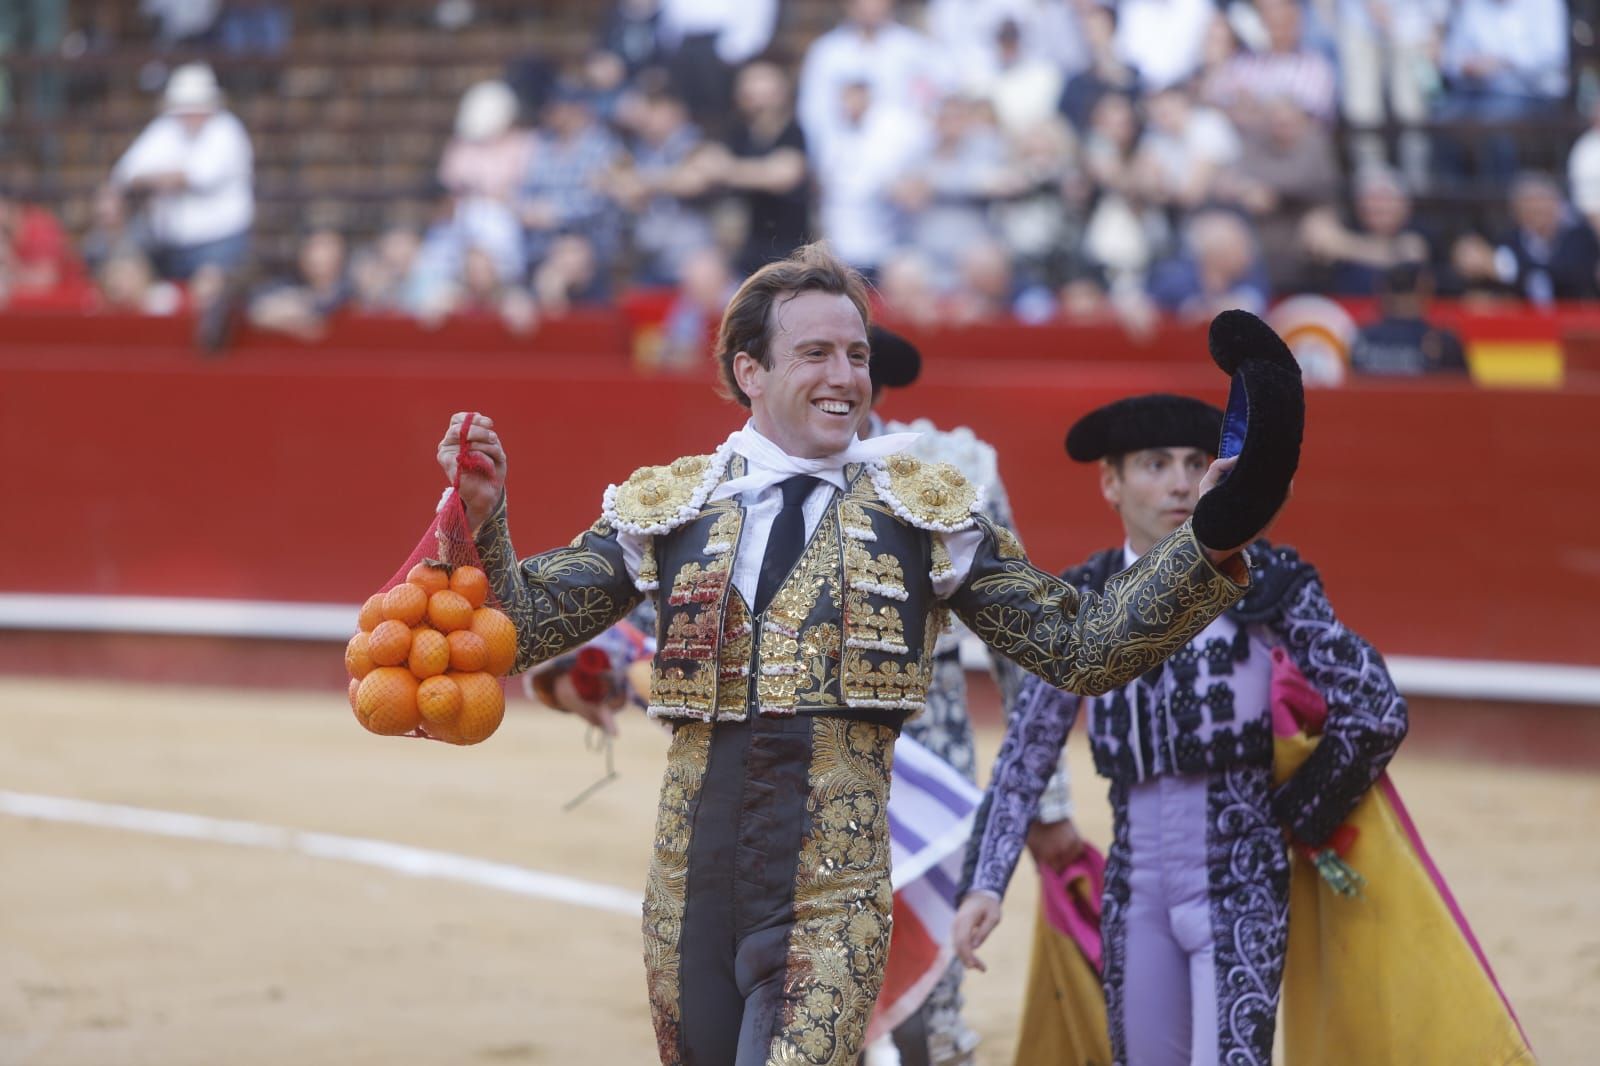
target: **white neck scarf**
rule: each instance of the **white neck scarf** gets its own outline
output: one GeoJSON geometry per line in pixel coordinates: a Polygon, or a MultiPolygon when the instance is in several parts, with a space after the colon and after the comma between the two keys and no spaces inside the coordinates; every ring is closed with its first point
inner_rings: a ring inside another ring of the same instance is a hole
{"type": "Polygon", "coordinates": [[[791,456],[756,430],[751,422],[728,437],[727,446],[747,460],[748,468],[746,475],[724,481],[715,488],[709,497],[711,501],[731,498],[748,491],[758,491],[797,475],[809,475],[828,482],[841,490],[847,488],[843,472],[845,466],[883,458],[910,448],[919,437],[916,433],[889,434],[864,441],[857,437],[842,451],[818,459],[802,459],[791,456]]]}

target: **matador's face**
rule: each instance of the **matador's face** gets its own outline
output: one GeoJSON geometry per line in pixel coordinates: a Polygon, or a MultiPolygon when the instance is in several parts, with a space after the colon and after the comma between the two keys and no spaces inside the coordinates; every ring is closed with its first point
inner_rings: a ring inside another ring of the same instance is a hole
{"type": "Polygon", "coordinates": [[[1102,464],[1102,495],[1120,515],[1131,546],[1140,555],[1180,526],[1192,515],[1198,499],[1198,490],[1212,458],[1196,448],[1173,447],[1145,449],[1128,453],[1118,462],[1108,461],[1102,464]]]}
{"type": "Polygon", "coordinates": [[[790,455],[799,458],[820,458],[843,451],[858,433],[871,404],[870,353],[865,322],[848,296],[809,291],[775,301],[771,314],[769,351],[771,367],[763,367],[750,357],[740,357],[735,368],[740,386],[750,399],[754,427],[790,455]]]}

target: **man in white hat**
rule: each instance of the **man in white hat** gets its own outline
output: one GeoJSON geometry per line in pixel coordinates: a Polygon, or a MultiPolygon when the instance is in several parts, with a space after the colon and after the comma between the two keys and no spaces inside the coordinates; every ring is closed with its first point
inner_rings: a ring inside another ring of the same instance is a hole
{"type": "Polygon", "coordinates": [[[222,92],[209,65],[194,62],[174,69],[164,92],[162,113],[144,129],[114,166],[110,182],[122,195],[144,199],[152,241],[151,256],[161,276],[175,280],[192,280],[198,287],[206,274],[226,273],[241,265],[249,250],[249,233],[253,218],[253,151],[245,129],[237,117],[223,107],[222,92]]]}

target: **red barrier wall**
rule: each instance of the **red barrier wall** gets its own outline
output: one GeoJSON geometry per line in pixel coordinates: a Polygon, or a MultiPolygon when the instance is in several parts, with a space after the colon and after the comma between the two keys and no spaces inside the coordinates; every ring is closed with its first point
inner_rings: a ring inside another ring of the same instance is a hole
{"type": "MultiPolygon", "coordinates": [[[[603,486],[642,464],[710,448],[742,419],[700,379],[639,378],[603,325],[590,324],[602,356],[532,354],[548,340],[463,347],[464,334],[422,335],[434,351],[355,351],[387,343],[319,348],[254,341],[226,359],[204,362],[140,320],[129,320],[120,351],[107,347],[115,332],[66,345],[19,341],[12,320],[0,319],[0,534],[0,590],[357,601],[389,576],[426,526],[443,482],[431,455],[450,412],[473,407],[494,414],[511,451],[512,524],[524,552],[564,541],[595,518],[603,486]]],[[[1576,381],[1561,391],[1484,391],[1460,383],[1364,385],[1310,394],[1308,439],[1295,498],[1275,534],[1315,559],[1342,614],[1390,653],[1600,663],[1600,389],[1576,381]]],[[[1191,347],[1191,361],[1065,364],[1003,359],[937,359],[918,386],[889,398],[886,414],[968,426],[996,445],[1024,539],[1040,564],[1057,569],[1119,539],[1115,520],[1098,497],[1093,470],[1068,463],[1059,444],[1066,426],[1085,410],[1131,392],[1166,388],[1222,398],[1225,380],[1191,347]]]]}

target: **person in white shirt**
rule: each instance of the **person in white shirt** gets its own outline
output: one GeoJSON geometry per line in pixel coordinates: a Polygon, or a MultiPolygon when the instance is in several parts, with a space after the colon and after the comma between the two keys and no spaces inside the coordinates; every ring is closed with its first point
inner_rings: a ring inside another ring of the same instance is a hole
{"type": "Polygon", "coordinates": [[[231,272],[241,266],[249,252],[249,237],[254,215],[252,144],[238,117],[223,108],[222,92],[209,66],[197,63],[178,67],[170,77],[164,93],[162,114],[146,127],[113,167],[110,183],[124,196],[143,200],[152,246],[152,257],[162,277],[174,280],[190,280],[205,270],[231,272]]]}
{"type": "Polygon", "coordinates": [[[892,186],[928,143],[930,133],[920,115],[877,102],[867,80],[846,83],[840,90],[838,107],[841,120],[821,142],[807,141],[812,152],[819,193],[817,218],[819,233],[842,259],[858,270],[874,273],[898,245],[898,214],[890,198],[892,186]]]}
{"type": "Polygon", "coordinates": [[[1016,539],[981,515],[981,490],[950,464],[926,463],[905,451],[905,434],[859,439],[871,400],[868,292],[860,275],[814,244],[758,271],[736,293],[723,317],[716,352],[724,390],[752,415],[713,452],[644,468],[604,493],[600,520],[566,547],[519,559],[506,525],[506,451],[493,420],[461,412],[451,418],[436,457],[456,490],[497,597],[517,625],[519,671],[581,646],[651,595],[660,607],[648,713],[673,725],[643,910],[647,983],[661,1062],[747,1066],[791,1062],[856,1066],[888,957],[892,900],[887,802],[894,740],[903,722],[924,707],[938,632],[951,609],[989,646],[1067,689],[1104,692],[1143,674],[1240,598],[1248,572],[1236,546],[1204,547],[1187,524],[1147,553],[1106,597],[1078,597],[1057,579],[1031,566],[1016,539]]]}
{"type": "Polygon", "coordinates": [[[676,85],[689,107],[691,115],[702,128],[719,131],[725,126],[731,110],[735,70],[760,55],[771,42],[778,15],[778,0],[661,0],[657,37],[676,85]]]}
{"type": "Polygon", "coordinates": [[[797,115],[814,157],[849,120],[838,107],[842,91],[849,85],[865,82],[874,105],[883,105],[889,112],[926,120],[946,88],[951,87],[956,70],[941,63],[940,51],[926,36],[894,20],[894,0],[845,0],[846,21],[815,40],[808,50],[798,80],[797,115]]]}
{"type": "Polygon", "coordinates": [[[1212,0],[1123,0],[1117,6],[1116,48],[1123,59],[1137,71],[1145,89],[1157,89],[1188,79],[1198,71],[1208,28],[1218,11],[1212,0]]]}

